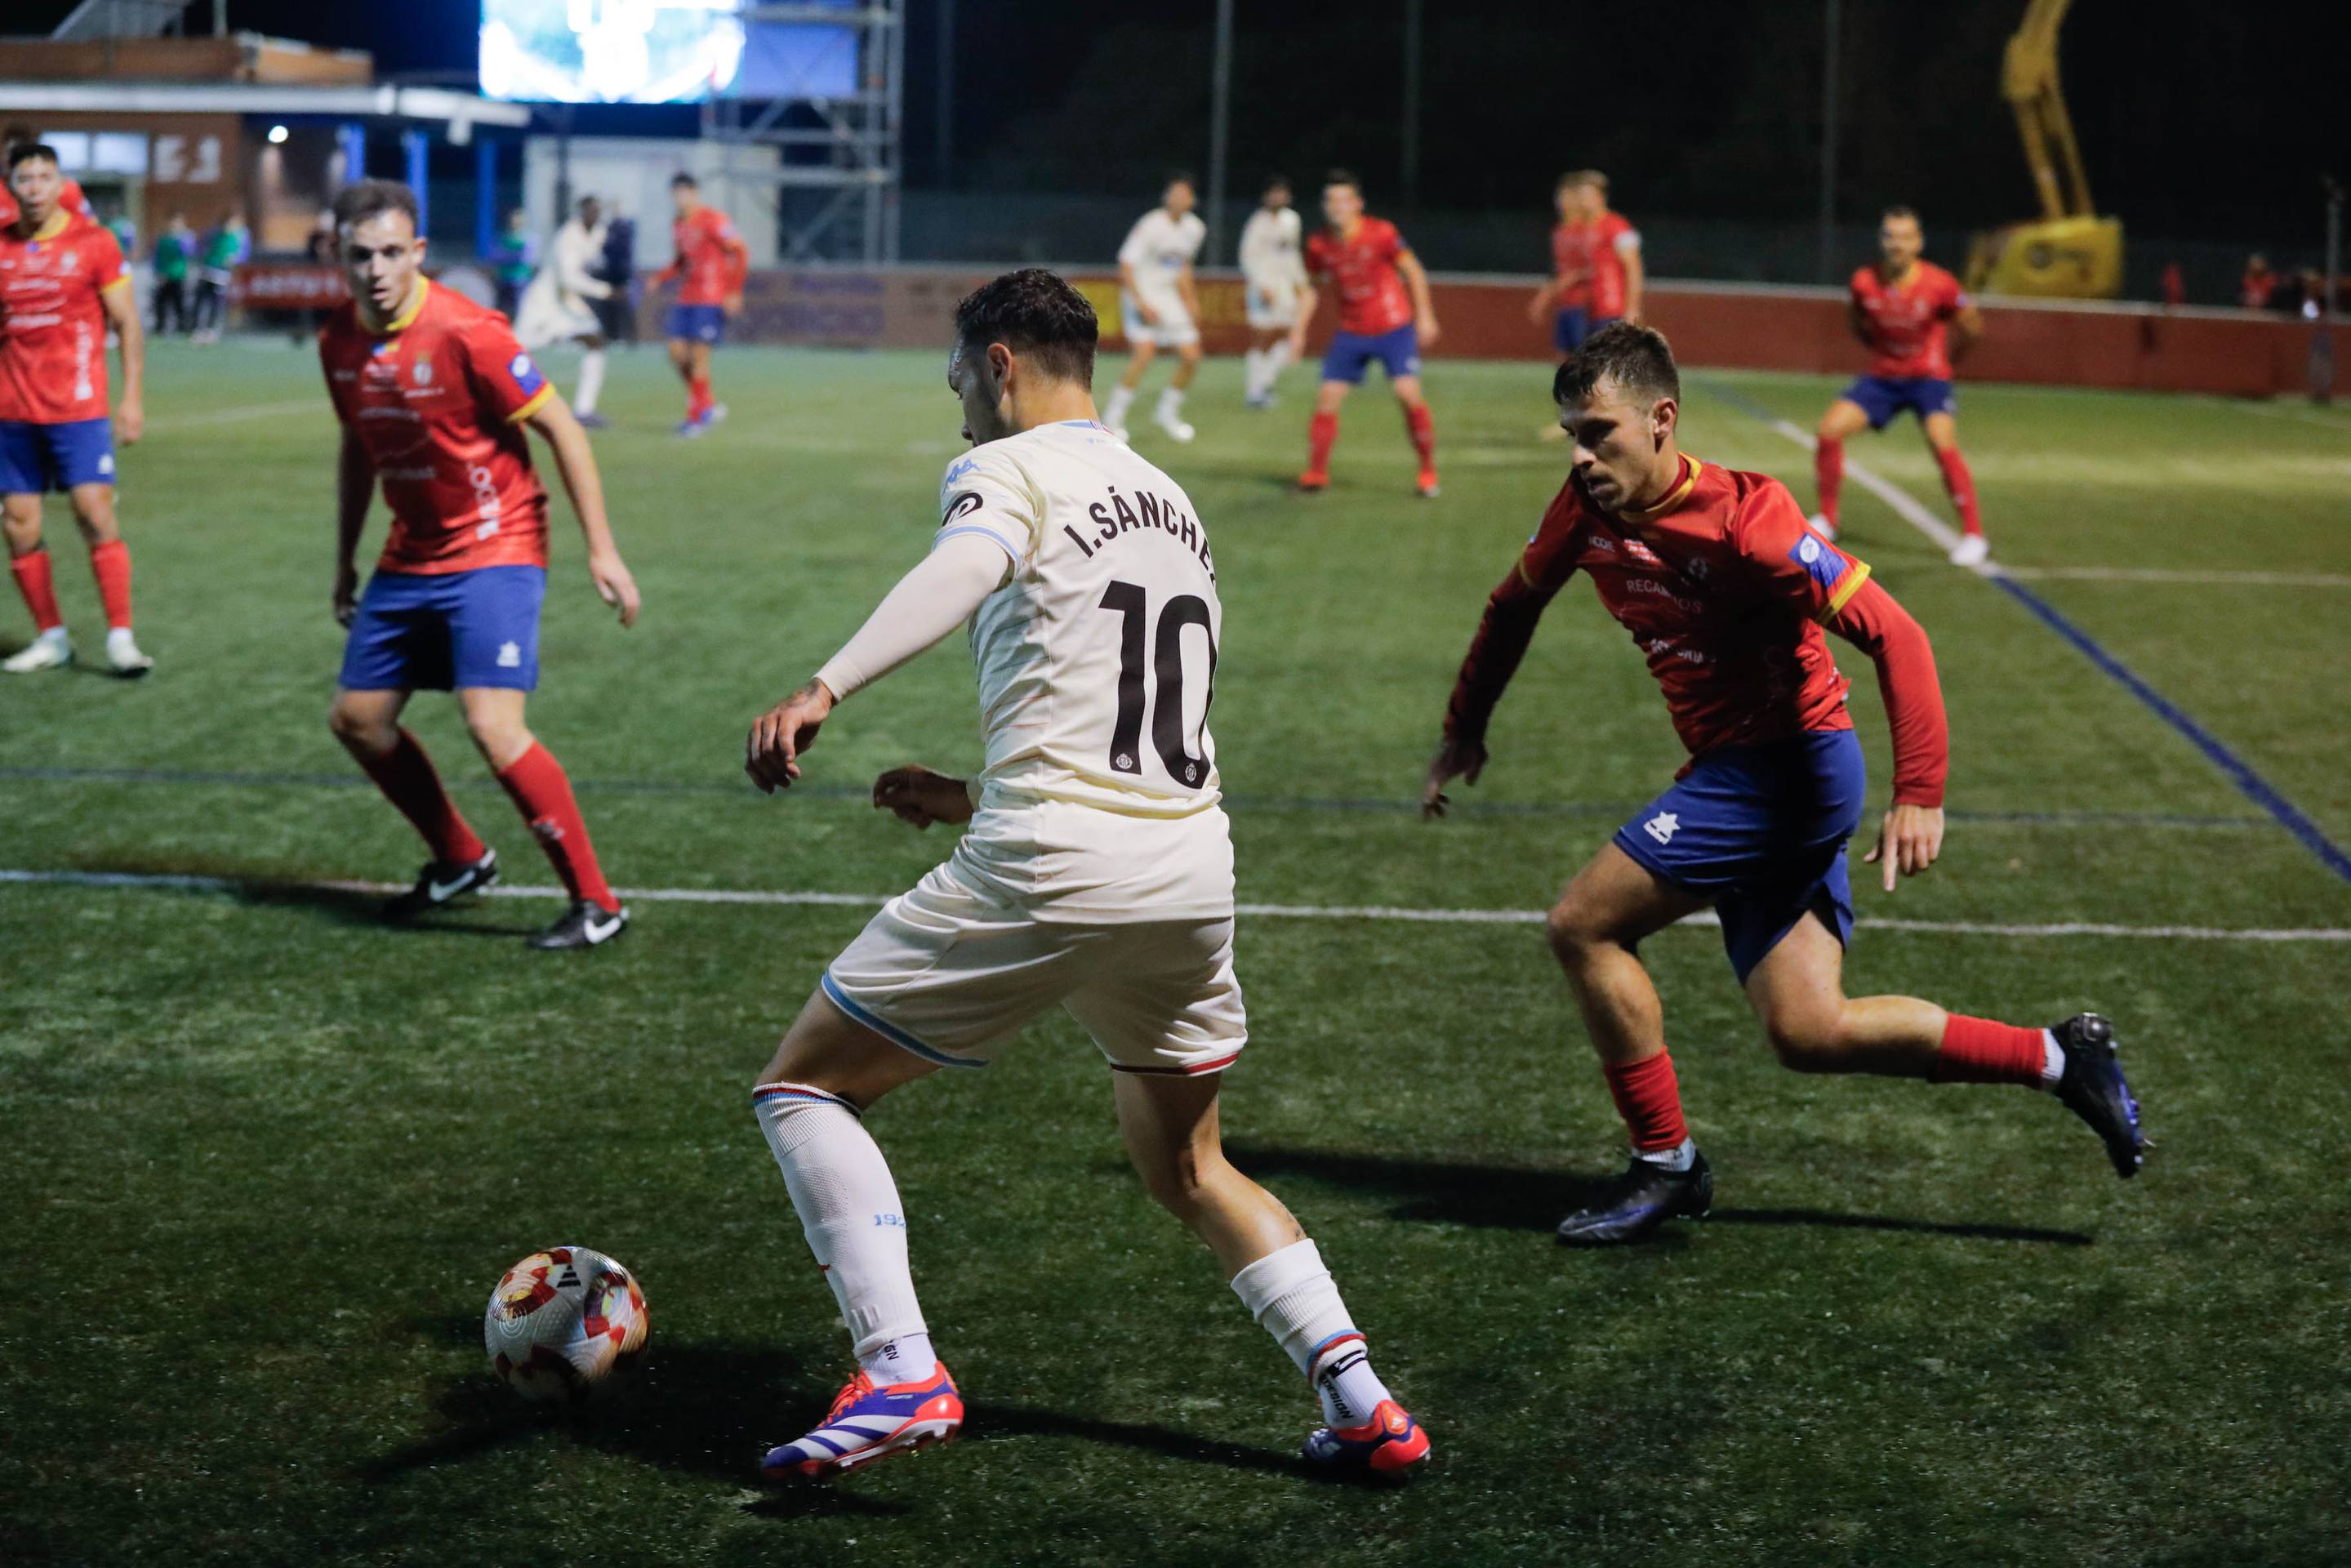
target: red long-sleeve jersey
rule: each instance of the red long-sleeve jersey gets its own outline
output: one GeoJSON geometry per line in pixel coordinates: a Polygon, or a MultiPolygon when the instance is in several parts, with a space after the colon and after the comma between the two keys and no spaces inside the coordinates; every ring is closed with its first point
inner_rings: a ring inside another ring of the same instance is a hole
{"type": "Polygon", "coordinates": [[[1761,744],[1805,732],[1852,728],[1844,677],[1837,671],[1823,631],[1835,632],[1875,661],[1893,735],[1896,802],[1939,807],[1948,770],[1948,727],[1931,648],[1923,628],[1870,578],[1870,568],[1813,533],[1790,493],[1771,477],[1725,469],[1683,455],[1683,478],[1654,509],[1611,514],[1594,505],[1573,478],[1561,489],[1513,569],[1492,593],[1448,704],[1445,733],[1455,741],[1482,743],[1489,717],[1523,655],[1545,607],[1579,568],[1591,575],[1604,607],[1634,636],[1661,686],[1677,732],[1693,758],[1724,746],[1761,744]]]}

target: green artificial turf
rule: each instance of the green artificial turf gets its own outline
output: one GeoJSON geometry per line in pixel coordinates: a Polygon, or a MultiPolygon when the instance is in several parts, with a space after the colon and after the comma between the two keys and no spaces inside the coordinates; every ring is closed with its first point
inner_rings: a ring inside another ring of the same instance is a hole
{"type": "MultiPolygon", "coordinates": [[[[1622,1159],[1621,1134],[1539,932],[1524,925],[1249,915],[1238,939],[1254,1043],[1225,1091],[1234,1157],[1287,1199],[1322,1245],[1386,1376],[1433,1432],[1434,1473],[1399,1495],[1324,1483],[1295,1458],[1312,1401],[1195,1247],[1123,1169],[1100,1061],[1071,1022],[1042,1025],[987,1071],[915,1084],[870,1118],[903,1187],[928,1318],[972,1408],[966,1440],[820,1490],[763,1487],[756,1458],[811,1423],[849,1367],[839,1327],[747,1106],[750,1080],[861,909],[640,902],[627,939],[586,956],[526,951],[554,900],[500,899],[401,932],[327,881],[405,882],[420,848],[325,731],[341,636],[329,613],[333,430],[308,351],[252,342],[156,351],[147,442],[122,454],[121,504],[153,678],[130,685],[85,670],[0,684],[0,869],[225,877],[229,888],[0,883],[0,1165],[13,1307],[0,1321],[0,1562],[795,1563],[2314,1563],[2351,1553],[2345,1451],[2351,943],[1862,929],[1848,981],[2036,1023],[2091,1006],[2114,1017],[2160,1150],[2127,1186],[2058,1106],[2017,1091],[1792,1076],[1772,1062],[1708,930],[1671,930],[1648,943],[1694,1127],[1718,1168],[1716,1217],[1610,1254],[1557,1249],[1550,1224],[1622,1159]],[[564,1241],[608,1249],[643,1279],[654,1328],[636,1386],[582,1419],[541,1419],[486,1374],[478,1314],[508,1262],[564,1241]]],[[[1532,911],[1673,771],[1680,755],[1639,654],[1578,584],[1560,598],[1494,727],[1494,763],[1454,821],[1425,826],[1410,809],[1463,643],[1562,474],[1539,366],[1432,365],[1445,496],[1422,503],[1395,410],[1374,385],[1349,404],[1330,495],[1296,498],[1306,378],[1270,416],[1241,410],[1237,366],[1212,363],[1191,403],[1196,444],[1136,437],[1187,489],[1213,535],[1226,613],[1214,721],[1248,902],[1532,911]]],[[[952,641],[841,711],[792,799],[759,798],[738,773],[747,722],[829,655],[925,544],[958,419],[935,356],[725,351],[716,379],[733,418],[692,445],[669,435],[680,393],[654,352],[616,355],[599,457],[646,613],[624,633],[595,599],[561,507],[533,727],[571,772],[608,871],[622,888],[891,894],[946,852],[863,803],[878,768],[977,761],[968,660],[952,641]]],[[[2336,842],[2351,841],[2343,699],[2351,668],[2351,417],[2305,408],[1969,385],[1961,427],[2001,559],[2021,568],[2167,570],[2193,580],[2030,578],[2030,588],[2214,736],[2336,842]]],[[[1875,497],[1848,486],[1846,541],[1934,634],[1954,731],[1948,859],[1890,898],[1857,875],[1861,915],[1943,923],[2351,929],[2351,889],[2176,730],[1994,585],[1956,570],[1875,497]]],[[[1809,460],[1755,411],[1810,427],[1832,381],[1693,372],[1685,443],[1706,459],[1782,474],[1810,504],[1809,460]]],[[[442,698],[411,718],[517,883],[553,880],[442,698]]],[[[1850,455],[1944,510],[1926,452],[1907,426],[1850,455]]],[[[57,510],[57,582],[86,659],[100,649],[93,589],[57,510]]],[[[1879,789],[1886,733],[1867,662],[1843,653],[1879,789]]]]}

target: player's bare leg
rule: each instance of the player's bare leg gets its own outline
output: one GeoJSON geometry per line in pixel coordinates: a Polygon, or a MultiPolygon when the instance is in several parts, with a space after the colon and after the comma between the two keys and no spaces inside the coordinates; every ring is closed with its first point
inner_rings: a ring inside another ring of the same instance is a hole
{"type": "Polygon", "coordinates": [[[1815,915],[1806,914],[1748,976],[1746,992],[1782,1064],[1800,1071],[1907,1077],[1943,1082],[2007,1083],[2054,1092],[2100,1135],[2119,1175],[2135,1175],[2145,1155],[2137,1105],[2116,1061],[2111,1026],[2096,1015],[2083,1014],[2044,1030],[1952,1014],[1928,1000],[1896,996],[1848,998],[1842,985],[1843,946],[1815,915]]]}
{"type": "Polygon", "coordinates": [[[152,669],[153,660],[141,651],[133,635],[131,622],[131,564],[129,548],[121,539],[116,515],[114,488],[110,484],[92,483],[74,486],[68,494],[77,525],[87,547],[109,628],[107,646],[110,665],[119,674],[136,679],[152,669]]]}
{"type": "Polygon", "coordinates": [[[1858,403],[1841,398],[1832,402],[1822,417],[1815,431],[1814,463],[1817,509],[1809,521],[1825,538],[1834,540],[1838,532],[1839,500],[1844,466],[1844,443],[1868,426],[1868,414],[1858,403]]]}
{"type": "Polygon", "coordinates": [[[1418,375],[1397,378],[1392,384],[1405,418],[1408,437],[1418,458],[1417,491],[1423,498],[1436,498],[1439,494],[1438,477],[1434,457],[1435,446],[1432,413],[1425,399],[1418,375]]]}
{"type": "Polygon", "coordinates": [[[1197,339],[1176,349],[1179,362],[1167,388],[1163,390],[1154,413],[1154,423],[1177,443],[1188,443],[1196,437],[1195,428],[1182,419],[1182,405],[1201,362],[1202,350],[1197,339]]]}
{"type": "Polygon", "coordinates": [[[1144,338],[1134,344],[1128,364],[1102,409],[1102,423],[1123,441],[1128,439],[1126,416],[1143,380],[1158,351],[1156,342],[1144,338]]]}
{"type": "Polygon", "coordinates": [[[1959,447],[1955,417],[1947,411],[1927,414],[1921,421],[1924,434],[1940,469],[1947,493],[1962,525],[1962,538],[1949,556],[1954,565],[1977,566],[1990,556],[1988,539],[1983,529],[1971,474],[1959,447]]]}
{"type": "Polygon", "coordinates": [[[891,1091],[936,1070],[935,1065],[850,1018],[820,989],[810,996],[753,1088],[753,1109],[783,1176],[808,1244],[850,1331],[860,1368],[837,1396],[823,1422],[800,1439],[768,1450],[761,1467],[770,1477],[827,1477],[954,1437],[962,1426],[965,1406],[951,1375],[935,1355],[912,1281],[905,1214],[886,1161],[862,1123],[862,1113],[891,1091]]]}
{"type": "Polygon", "coordinates": [[[1614,1101],[1631,1134],[1633,1156],[1624,1175],[1589,1205],[1562,1220],[1557,1235],[1563,1243],[1592,1246],[1635,1239],[1676,1215],[1703,1216],[1711,1203],[1711,1173],[1687,1130],[1656,988],[1636,954],[1637,944],[1649,936],[1710,905],[1708,897],[1664,881],[1611,842],[1579,873],[1547,917],[1547,937],[1573,993],[1614,1101]]]}
{"type": "Polygon", "coordinates": [[[1115,1073],[1114,1096],[1121,1132],[1131,1160],[1151,1195],[1210,1249],[1245,1307],[1271,1333],[1321,1396],[1326,1425],[1308,1438],[1306,1455],[1317,1462],[1384,1480],[1406,1479],[1429,1456],[1428,1438],[1372,1371],[1367,1350],[1315,1248],[1281,1201],[1230,1166],[1222,1150],[1217,1100],[1219,1073],[1193,1076],[1115,1073]]]}
{"type": "Polygon", "coordinates": [[[1330,455],[1337,439],[1340,410],[1352,388],[1350,382],[1326,380],[1319,385],[1313,414],[1310,422],[1310,462],[1297,482],[1301,491],[1318,492],[1328,488],[1330,455]]]}
{"type": "Polygon", "coordinates": [[[43,497],[37,494],[13,494],[0,498],[0,532],[5,532],[13,577],[36,628],[32,643],[0,664],[0,670],[9,674],[26,674],[69,665],[73,653],[56,599],[51,559],[41,537],[43,497]]]}
{"type": "Polygon", "coordinates": [[[622,933],[629,914],[604,878],[567,774],[558,760],[536,739],[525,722],[526,693],[514,689],[479,686],[457,692],[471,737],[537,838],[566,889],[570,904],[562,916],[531,939],[532,946],[546,949],[584,947],[600,945],[622,933]]]}
{"type": "Polygon", "coordinates": [[[410,892],[389,902],[383,912],[389,919],[406,920],[490,885],[498,876],[496,855],[477,835],[449,798],[431,759],[418,740],[398,722],[412,694],[404,690],[339,690],[328,718],[330,730],[370,778],[423,838],[431,856],[410,892]]]}

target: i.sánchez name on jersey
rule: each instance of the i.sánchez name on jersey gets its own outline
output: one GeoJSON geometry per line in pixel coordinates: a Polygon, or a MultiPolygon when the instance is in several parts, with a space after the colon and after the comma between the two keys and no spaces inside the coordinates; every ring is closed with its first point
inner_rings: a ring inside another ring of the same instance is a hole
{"type": "Polygon", "coordinates": [[[1090,420],[1050,424],[978,446],[949,465],[942,480],[940,539],[971,531],[994,538],[1014,561],[1008,581],[982,603],[970,626],[987,745],[983,801],[1060,800],[1140,817],[1186,817],[1217,806],[1219,787],[1207,720],[1222,630],[1208,537],[1182,487],[1090,420]]]}

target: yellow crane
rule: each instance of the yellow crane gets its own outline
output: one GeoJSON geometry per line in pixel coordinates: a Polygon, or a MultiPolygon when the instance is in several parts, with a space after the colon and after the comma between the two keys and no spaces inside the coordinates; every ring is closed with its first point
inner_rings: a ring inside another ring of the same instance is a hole
{"type": "Polygon", "coordinates": [[[2073,0],[2028,0],[2023,21],[2006,45],[2001,75],[2002,90],[2016,116],[2025,158],[2040,197],[2041,217],[1979,236],[1970,256],[1969,284],[1985,292],[2061,298],[2111,298],[2119,292],[2122,269],[2121,220],[2095,215],[2087,176],[2061,89],[2057,35],[2073,0]]]}

